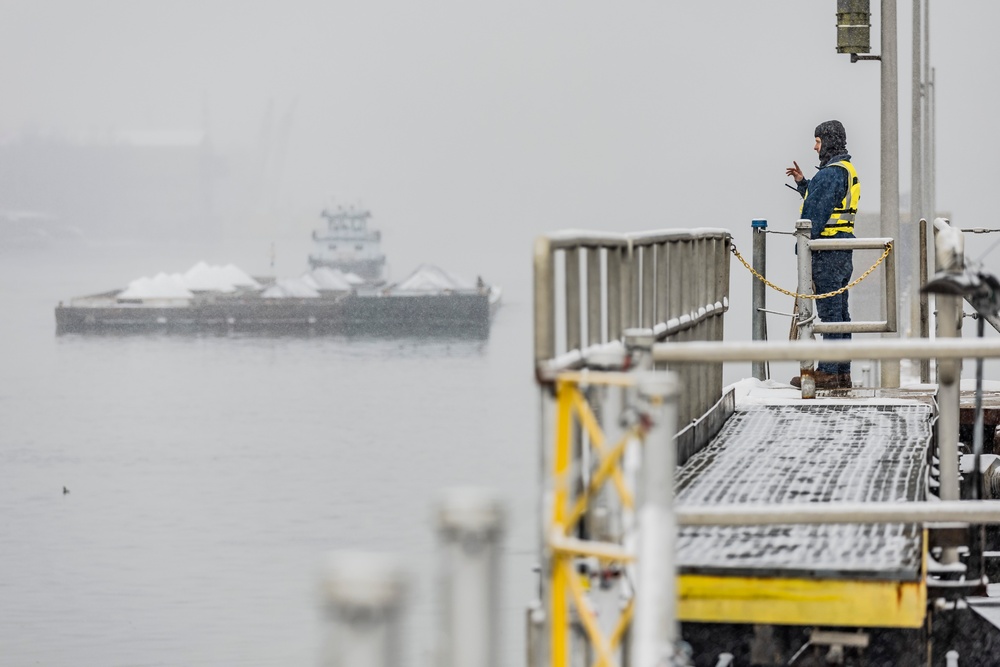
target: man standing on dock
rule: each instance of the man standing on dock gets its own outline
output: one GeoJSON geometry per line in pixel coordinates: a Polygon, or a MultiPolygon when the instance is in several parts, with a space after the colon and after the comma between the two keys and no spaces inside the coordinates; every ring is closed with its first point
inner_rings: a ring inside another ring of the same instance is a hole
{"type": "MultiPolygon", "coordinates": [[[[832,238],[854,238],[854,226],[860,195],[859,179],[846,148],[846,130],[838,120],[822,122],[815,130],[815,149],[820,159],[819,170],[812,179],[806,179],[796,162],[786,170],[786,175],[794,177],[797,191],[804,197],[799,218],[812,221],[811,239],[832,238]]],[[[852,250],[815,251],[812,256],[812,272],[815,294],[823,294],[839,290],[849,283],[853,271],[852,250]]],[[[850,361],[840,362],[820,362],[814,375],[816,388],[848,388],[852,386],[850,361]]],[[[818,315],[823,322],[850,322],[848,291],[816,301],[818,315]]],[[[822,336],[827,340],[851,339],[851,333],[827,333],[822,336]]],[[[797,375],[790,381],[793,386],[800,387],[800,379],[797,375]]]]}

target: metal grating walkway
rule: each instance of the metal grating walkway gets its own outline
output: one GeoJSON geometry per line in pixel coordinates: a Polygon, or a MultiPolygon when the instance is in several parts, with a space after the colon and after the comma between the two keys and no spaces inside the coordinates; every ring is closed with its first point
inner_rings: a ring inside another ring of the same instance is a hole
{"type": "MultiPolygon", "coordinates": [[[[764,504],[845,501],[916,501],[924,498],[927,445],[931,436],[932,408],[927,405],[892,403],[746,405],[736,410],[716,438],[678,470],[677,504],[764,504]]],[[[922,553],[920,529],[912,523],[862,526],[838,525],[823,526],[691,527],[680,530],[677,556],[683,573],[763,577],[802,577],[895,580],[919,579],[922,553]]]]}

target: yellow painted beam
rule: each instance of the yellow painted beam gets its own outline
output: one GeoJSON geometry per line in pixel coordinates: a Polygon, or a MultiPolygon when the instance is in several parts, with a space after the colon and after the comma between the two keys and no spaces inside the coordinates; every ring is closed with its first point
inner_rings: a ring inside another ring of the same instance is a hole
{"type": "Polygon", "coordinates": [[[628,551],[620,544],[578,539],[568,537],[554,531],[550,536],[548,543],[550,549],[555,553],[566,556],[595,557],[603,561],[622,562],[632,562],[635,558],[634,554],[628,551]]]}
{"type": "MultiPolygon", "coordinates": [[[[597,470],[592,476],[586,492],[578,497],[566,521],[567,532],[573,529],[588,507],[589,499],[594,496],[613,471],[621,478],[619,463],[630,438],[635,436],[634,432],[628,431],[620,440],[610,452],[602,455],[603,457],[597,470]]],[[[624,485],[624,480],[620,478],[619,495],[623,504],[627,509],[632,509],[634,504],[632,496],[624,485]]]]}
{"type": "Polygon", "coordinates": [[[923,582],[860,581],[807,579],[726,577],[703,575],[680,575],[679,580],[679,616],[681,621],[772,624],[917,628],[923,625],[926,609],[926,588],[923,582]]]}
{"type": "Polygon", "coordinates": [[[608,641],[604,636],[598,624],[595,613],[590,607],[585,598],[584,588],[579,576],[571,575],[568,582],[578,614],[580,620],[587,634],[591,646],[597,654],[600,664],[617,667],[617,663],[614,661],[608,641]]]}
{"type": "Polygon", "coordinates": [[[583,371],[572,371],[562,372],[557,375],[557,381],[563,381],[582,386],[595,385],[599,385],[627,387],[633,387],[636,383],[636,377],[635,373],[598,371],[585,370],[583,371]]]}
{"type": "MultiPolygon", "coordinates": [[[[565,521],[568,508],[568,478],[570,462],[572,412],[574,386],[565,382],[557,382],[557,404],[555,450],[553,465],[554,491],[552,522],[552,529],[560,535],[565,531],[565,521]]],[[[570,566],[565,557],[557,553],[551,555],[552,576],[550,594],[550,638],[551,664],[555,667],[569,667],[569,598],[568,579],[570,566]]]]}
{"type": "MultiPolygon", "coordinates": [[[[587,431],[591,439],[591,444],[601,457],[607,458],[608,454],[604,449],[605,437],[589,405],[579,390],[575,389],[573,393],[573,403],[580,421],[583,426],[587,431]]],[[[613,480],[623,504],[630,509],[634,506],[634,501],[626,485],[620,468],[616,465],[610,469],[613,480]]],[[[628,435],[626,435],[622,443],[622,452],[628,435]]]]}

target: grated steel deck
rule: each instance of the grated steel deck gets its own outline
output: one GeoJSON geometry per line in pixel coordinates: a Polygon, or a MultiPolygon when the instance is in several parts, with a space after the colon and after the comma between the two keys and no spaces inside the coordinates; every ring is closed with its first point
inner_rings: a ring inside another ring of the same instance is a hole
{"type": "MultiPolygon", "coordinates": [[[[844,501],[914,501],[924,499],[927,445],[931,436],[932,410],[927,404],[879,403],[809,403],[811,404],[749,405],[738,408],[714,440],[678,470],[677,504],[769,504],[844,501]]],[[[915,524],[884,524],[864,526],[687,527],[679,532],[678,557],[682,573],[762,577],[809,577],[905,581],[919,579],[922,555],[921,532],[915,524]]]]}

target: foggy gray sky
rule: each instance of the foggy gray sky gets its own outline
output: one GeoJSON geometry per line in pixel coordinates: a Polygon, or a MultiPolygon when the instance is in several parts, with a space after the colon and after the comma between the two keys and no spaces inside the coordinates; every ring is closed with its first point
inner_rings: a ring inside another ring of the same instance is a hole
{"type": "MultiPolygon", "coordinates": [[[[725,226],[747,248],[749,219],[761,216],[789,229],[797,214],[796,196],[784,187],[784,167],[794,159],[812,173],[812,128],[829,117],[843,120],[863,185],[862,210],[876,210],[879,199],[879,65],[835,53],[835,0],[665,3],[532,2],[466,3],[425,0],[420,2],[226,1],[42,1],[1,3],[0,137],[28,129],[85,135],[117,130],[208,130],[216,148],[259,162],[267,117],[271,117],[272,149],[264,193],[247,193],[248,209],[222,222],[234,249],[241,240],[297,235],[320,223],[316,213],[331,199],[362,202],[373,210],[396,276],[422,261],[516,281],[529,279],[530,241],[539,232],[569,227],[626,231],[662,227],[725,226]],[[288,144],[282,152],[273,146],[285,118],[288,144]]],[[[990,72],[1000,50],[990,31],[1000,22],[1000,4],[931,2],[932,59],[938,78],[938,202],[962,226],[990,225],[992,189],[985,183],[994,155],[990,131],[1000,95],[990,72]]],[[[900,190],[909,191],[910,1],[899,3],[900,190]]],[[[879,52],[879,2],[873,1],[872,52],[879,52]]],[[[250,271],[262,269],[264,252],[243,259],[250,271]]]]}

